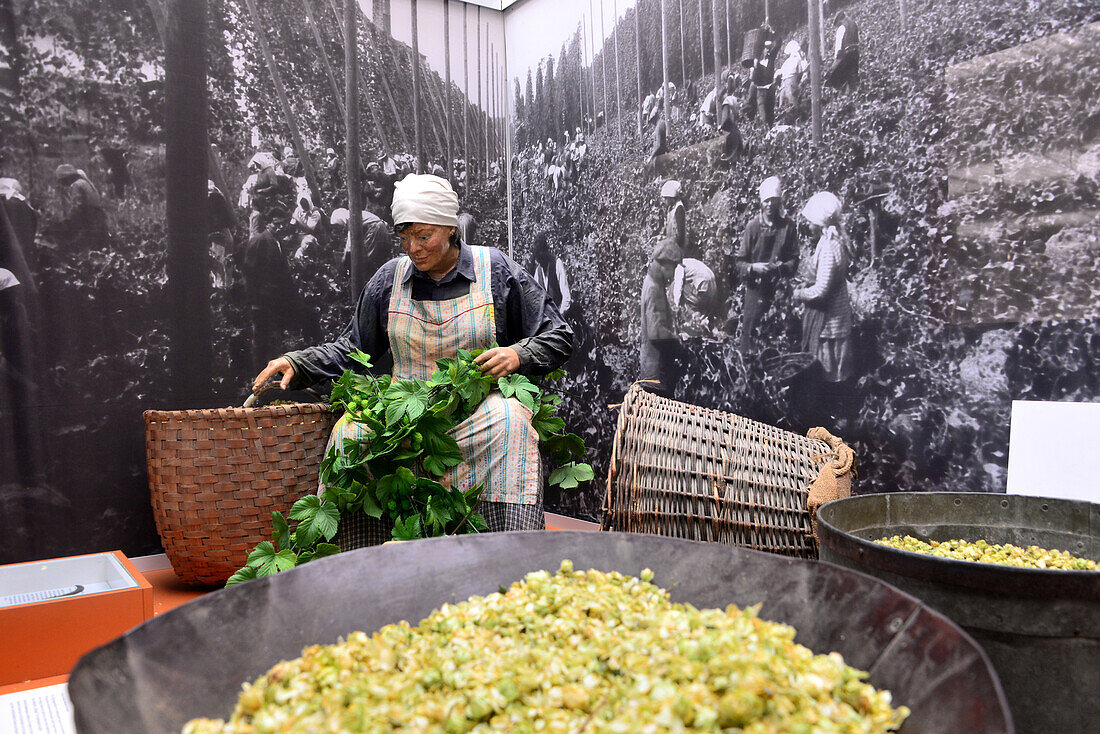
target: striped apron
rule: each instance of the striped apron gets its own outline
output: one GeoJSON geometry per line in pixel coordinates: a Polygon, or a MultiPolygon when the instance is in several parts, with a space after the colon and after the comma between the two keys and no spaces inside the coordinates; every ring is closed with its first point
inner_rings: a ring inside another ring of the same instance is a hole
{"type": "MultiPolygon", "coordinates": [[[[491,531],[545,529],[542,507],[542,475],[537,433],[531,424],[531,412],[517,400],[491,392],[471,415],[450,432],[457,441],[464,460],[442,477],[441,484],[465,490],[478,483],[486,484],[477,510],[484,516],[491,531]]],[[[394,362],[393,379],[428,379],[436,369],[436,360],[456,356],[458,350],[485,349],[496,340],[495,306],[492,294],[490,248],[463,244],[473,253],[476,279],[467,295],[446,301],[419,301],[412,298],[412,279],[405,281],[412,264],[408,257],[402,258],[395,269],[393,288],[388,310],[388,335],[394,362]]],[[[364,428],[343,418],[338,422],[328,445],[342,445],[345,438],[363,439],[364,428]]],[[[373,534],[368,527],[364,544],[370,544],[373,534]]],[[[380,528],[385,540],[389,540],[389,528],[380,528]]],[[[367,525],[382,524],[364,516],[367,525]]]]}

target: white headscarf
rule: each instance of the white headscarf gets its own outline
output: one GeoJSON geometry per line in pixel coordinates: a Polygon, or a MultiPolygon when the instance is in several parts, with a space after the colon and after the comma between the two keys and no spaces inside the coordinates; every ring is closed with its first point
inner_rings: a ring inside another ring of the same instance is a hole
{"type": "Polygon", "coordinates": [[[458,226],[459,198],[446,179],[432,175],[410,174],[396,184],[391,209],[395,226],[414,223],[430,224],[446,226],[458,226]]]}
{"type": "Polygon", "coordinates": [[[9,270],[0,267],[0,291],[20,285],[20,282],[16,276],[9,270]]]}
{"type": "Polygon", "coordinates": [[[13,198],[23,200],[22,189],[20,184],[15,178],[0,178],[0,196],[10,199],[13,198]]]}
{"type": "Polygon", "coordinates": [[[781,180],[776,176],[772,176],[765,179],[760,185],[758,191],[761,202],[765,202],[771,198],[779,198],[781,195],[781,180]]]}
{"type": "Polygon", "coordinates": [[[808,221],[818,226],[824,227],[830,223],[835,224],[834,220],[841,208],[841,202],[835,195],[829,192],[817,192],[806,203],[801,213],[808,221]]]}

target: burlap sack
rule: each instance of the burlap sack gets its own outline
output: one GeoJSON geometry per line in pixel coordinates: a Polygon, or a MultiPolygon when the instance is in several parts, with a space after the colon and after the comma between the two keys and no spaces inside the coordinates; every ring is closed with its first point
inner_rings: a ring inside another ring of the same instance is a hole
{"type": "Polygon", "coordinates": [[[824,441],[833,451],[818,457],[832,459],[823,465],[818,475],[810,486],[808,501],[808,509],[810,513],[814,538],[818,541],[816,514],[818,508],[825,503],[833,500],[850,496],[852,483],[856,475],[854,467],[855,454],[853,450],[838,437],[821,427],[814,427],[808,431],[807,436],[811,439],[824,441]]]}

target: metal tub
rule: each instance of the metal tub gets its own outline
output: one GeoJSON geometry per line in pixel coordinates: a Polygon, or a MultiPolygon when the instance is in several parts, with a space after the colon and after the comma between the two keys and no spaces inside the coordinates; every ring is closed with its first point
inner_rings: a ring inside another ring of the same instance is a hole
{"type": "Polygon", "coordinates": [[[556,570],[563,558],[573,559],[576,567],[637,574],[647,566],[655,571],[655,583],[670,589],[674,601],[689,601],[703,608],[762,603],[761,617],[795,625],[799,642],[818,652],[839,651],[852,666],[870,671],[870,683],[892,691],[895,703],[908,705],[914,712],[902,730],[908,734],[939,734],[946,731],[1012,733],[1011,719],[999,684],[982,650],[954,624],[915,599],[871,577],[830,565],[719,545],[639,534],[578,532],[522,532],[435,539],[361,549],[316,561],[300,568],[209,595],[158,617],[83,658],[68,681],[78,732],[111,734],[179,732],[183,723],[196,716],[228,717],[244,682],[255,679],[280,660],[297,657],[306,645],[332,642],[354,630],[372,631],[399,620],[418,621],[442,604],[492,592],[538,569],[556,570]]]}
{"type": "Polygon", "coordinates": [[[1100,722],[1100,572],[1028,569],[939,558],[880,546],[871,541],[886,536],[907,534],[930,540],[964,539],[1057,549],[1100,561],[1100,505],[1077,501],[982,493],[902,493],[859,496],[835,501],[819,508],[820,559],[869,573],[917,597],[961,625],[985,648],[1001,679],[1019,731],[1026,734],[1098,731],[1100,722]]]}

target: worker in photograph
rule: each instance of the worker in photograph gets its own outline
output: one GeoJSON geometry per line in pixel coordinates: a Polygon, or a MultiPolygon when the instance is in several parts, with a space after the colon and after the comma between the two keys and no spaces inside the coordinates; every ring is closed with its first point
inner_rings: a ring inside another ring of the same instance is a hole
{"type": "Polygon", "coordinates": [[[775,83],[774,50],[773,41],[769,39],[764,42],[762,53],[754,59],[750,75],[750,89],[746,106],[748,120],[752,119],[759,114],[765,126],[770,128],[774,120],[775,94],[775,83]]]}
{"type": "Polygon", "coordinates": [[[799,41],[791,40],[785,46],[786,59],[775,72],[775,77],[779,84],[779,96],[778,105],[787,119],[791,122],[797,121],[801,89],[809,70],[809,63],[803,53],[799,41]]]}
{"type": "Polygon", "coordinates": [[[757,349],[757,332],[760,321],[774,300],[780,282],[793,276],[797,270],[798,260],[797,234],[795,224],[783,213],[781,183],[778,177],[772,176],[762,181],[758,190],[761,206],[760,212],[749,220],[742,234],[741,242],[734,259],[734,269],[744,288],[740,347],[743,354],[757,349]]]}
{"type": "Polygon", "coordinates": [[[712,336],[711,323],[713,318],[717,315],[718,301],[717,277],[712,269],[699,259],[685,256],[676,269],[670,284],[670,302],[675,310],[679,333],[686,337],[712,336]]]}
{"type": "Polygon", "coordinates": [[[234,243],[232,230],[235,224],[233,210],[225,195],[212,179],[208,179],[207,190],[207,229],[211,266],[212,284],[215,290],[227,289],[231,284],[231,260],[234,253],[234,243]]]}
{"type": "Polygon", "coordinates": [[[539,286],[548,292],[563,316],[568,316],[572,308],[573,302],[567,274],[564,263],[551,249],[548,236],[545,232],[537,235],[533,244],[531,259],[528,266],[528,270],[539,286]]]}
{"type": "MultiPolygon", "coordinates": [[[[541,376],[561,366],[571,355],[573,335],[550,295],[524,269],[498,249],[465,244],[457,235],[459,199],[447,180],[436,176],[411,174],[397,184],[391,213],[404,255],[390,260],[373,276],[360,295],[351,322],[335,341],[284,354],[270,361],[255,380],[255,390],[278,374],[284,389],[294,389],[338,378],[345,370],[363,368],[348,355],[359,348],[377,362],[386,355],[392,357],[394,379],[428,379],[436,369],[436,360],[455,357],[459,349],[486,349],[475,361],[483,373],[499,378],[515,373],[541,376]]],[[[462,452],[463,462],[447,472],[442,484],[465,490],[480,483],[486,486],[477,509],[492,531],[545,528],[538,436],[531,423],[531,410],[495,390],[478,407],[473,414],[451,431],[462,452]]],[[[344,418],[335,427],[330,445],[342,446],[345,438],[361,439],[365,428],[344,418]]],[[[376,543],[390,538],[381,523],[365,523],[363,543],[376,543]]]]}
{"type": "Polygon", "coordinates": [[[651,257],[641,290],[641,329],[639,349],[640,370],[639,379],[647,390],[666,397],[672,397],[677,377],[675,367],[680,350],[680,344],[667,294],[667,289],[683,259],[682,251],[670,237],[658,241],[651,257]]]}
{"type": "Polygon", "coordinates": [[[51,230],[62,237],[75,253],[105,248],[109,239],[106,211],[100,193],[84,171],[69,164],[61,164],[56,168],[55,177],[58,185],[63,191],[63,217],[52,226],[51,230]]]}
{"type": "Polygon", "coordinates": [[[854,353],[852,347],[852,316],[846,277],[849,264],[847,238],[840,221],[842,202],[831,192],[818,192],[807,201],[801,213],[810,223],[818,240],[812,260],[814,279],[808,286],[794,290],[794,300],[804,303],[803,329],[801,350],[815,355],[824,369],[826,382],[838,383],[854,376],[854,353]]]}
{"type": "Polygon", "coordinates": [[[655,118],[653,130],[653,144],[645,168],[648,174],[659,173],[658,159],[669,151],[668,138],[668,128],[665,111],[666,107],[664,99],[658,99],[654,110],[655,118]]]}
{"type": "Polygon", "coordinates": [[[721,161],[725,164],[731,165],[737,162],[745,152],[745,145],[739,129],[740,105],[737,77],[732,72],[726,75],[726,84],[719,104],[718,129],[727,133],[723,145],[721,161]]]}
{"type": "Polygon", "coordinates": [[[825,84],[839,91],[847,92],[859,87],[859,31],[854,21],[847,15],[846,11],[842,10],[837,13],[835,20],[836,30],[834,45],[834,59],[826,74],[825,84]]]}
{"type": "Polygon", "coordinates": [[[663,207],[665,214],[665,220],[661,236],[671,238],[683,253],[688,253],[687,238],[686,208],[682,198],[680,181],[671,179],[663,182],[660,193],[663,207]]]}

